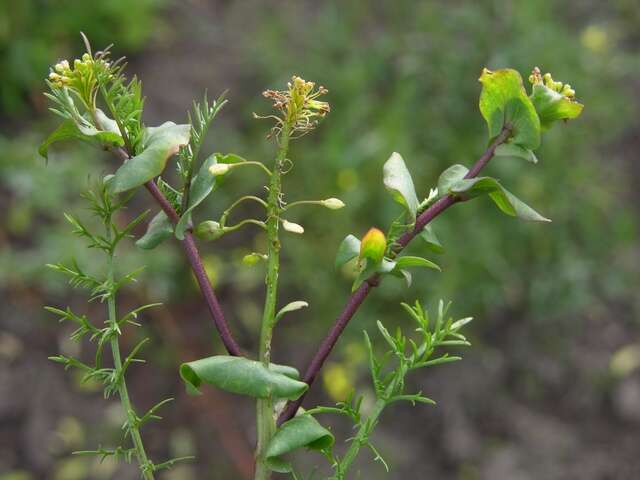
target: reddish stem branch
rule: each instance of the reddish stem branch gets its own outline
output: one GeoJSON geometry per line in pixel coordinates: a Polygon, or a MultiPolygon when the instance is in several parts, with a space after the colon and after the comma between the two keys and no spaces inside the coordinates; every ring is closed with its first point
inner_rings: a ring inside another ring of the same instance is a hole
{"type": "MultiPolygon", "coordinates": [[[[229,354],[236,356],[242,356],[242,351],[232,334],[221,307],[207,275],[192,234],[190,231],[185,231],[184,239],[181,243],[199,286],[213,320],[225,347],[229,354]]],[[[166,198],[153,181],[150,181],[144,184],[146,188],[156,201],[174,225],[179,221],[180,217],[166,198]]],[[[119,148],[114,151],[124,162],[130,157],[124,149],[119,148]]]]}
{"type": "MultiPolygon", "coordinates": [[[[304,382],[311,386],[348,323],[374,287],[379,285],[379,277],[375,275],[360,286],[351,296],[342,312],[323,341],[308,367],[303,378],[304,382]]],[[[414,229],[403,234],[398,240],[394,253],[399,253],[420,233],[427,224],[451,206],[459,202],[460,198],[449,195],[438,200],[426,210],[417,218],[414,229]]],[[[505,142],[510,134],[510,130],[505,128],[468,172],[465,178],[475,178],[494,155],[496,147],[505,142]]],[[[296,400],[288,402],[278,421],[279,425],[293,417],[304,400],[306,393],[296,400]]]]}

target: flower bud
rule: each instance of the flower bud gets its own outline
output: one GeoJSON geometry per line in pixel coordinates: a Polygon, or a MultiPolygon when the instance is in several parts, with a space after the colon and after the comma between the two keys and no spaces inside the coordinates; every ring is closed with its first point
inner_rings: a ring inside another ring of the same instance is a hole
{"type": "Polygon", "coordinates": [[[232,167],[228,164],[222,163],[218,163],[213,165],[209,168],[209,172],[213,175],[216,176],[220,176],[226,174],[231,168],[232,167]]]}
{"type": "Polygon", "coordinates": [[[381,262],[385,253],[387,244],[385,236],[383,232],[376,228],[371,228],[363,238],[362,237],[359,258],[364,259],[366,258],[371,260],[377,264],[381,262]]]}
{"type": "Polygon", "coordinates": [[[243,257],[242,261],[245,265],[252,266],[262,261],[267,259],[266,255],[255,252],[251,252],[253,253],[248,254],[243,257]]]}
{"type": "Polygon", "coordinates": [[[216,240],[221,237],[225,233],[224,229],[218,222],[209,220],[210,221],[203,221],[195,228],[194,233],[197,237],[203,240],[210,241],[216,240]]]}
{"type": "Polygon", "coordinates": [[[324,207],[334,210],[337,210],[342,208],[346,205],[340,199],[334,198],[328,198],[330,199],[326,199],[321,202],[324,207]]]}
{"type": "Polygon", "coordinates": [[[303,234],[304,232],[304,228],[300,225],[296,223],[290,222],[286,220],[282,220],[282,224],[284,229],[289,232],[299,234],[303,234]]]}

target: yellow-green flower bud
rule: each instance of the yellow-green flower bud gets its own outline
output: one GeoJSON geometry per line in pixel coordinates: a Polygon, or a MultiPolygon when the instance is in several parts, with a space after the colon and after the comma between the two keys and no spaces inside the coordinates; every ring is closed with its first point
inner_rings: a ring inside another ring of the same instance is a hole
{"type": "Polygon", "coordinates": [[[242,261],[245,265],[252,266],[262,261],[267,259],[266,255],[255,252],[251,252],[253,253],[248,254],[243,257],[242,261]]]}
{"type": "Polygon", "coordinates": [[[325,207],[333,210],[337,210],[342,208],[346,205],[340,199],[334,198],[330,198],[322,201],[321,204],[325,207]]]}
{"type": "Polygon", "coordinates": [[[224,229],[218,222],[209,220],[210,221],[203,221],[195,228],[194,233],[197,237],[203,240],[210,241],[216,240],[222,236],[223,236],[225,232],[224,229]]]}
{"type": "Polygon", "coordinates": [[[231,165],[223,163],[213,164],[209,169],[209,171],[212,175],[217,176],[221,176],[225,174],[231,169],[231,165]]]}
{"type": "Polygon", "coordinates": [[[282,220],[282,224],[284,229],[289,232],[297,234],[303,234],[304,232],[304,228],[300,225],[296,223],[287,221],[288,220],[282,220]]]}
{"type": "Polygon", "coordinates": [[[381,262],[385,253],[387,245],[386,239],[384,233],[380,230],[376,228],[371,228],[363,238],[362,237],[359,257],[361,260],[366,258],[371,260],[377,264],[381,262]]]}

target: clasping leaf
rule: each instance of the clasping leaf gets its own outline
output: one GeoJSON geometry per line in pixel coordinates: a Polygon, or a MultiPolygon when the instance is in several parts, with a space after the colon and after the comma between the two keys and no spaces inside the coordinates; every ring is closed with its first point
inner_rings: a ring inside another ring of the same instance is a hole
{"type": "Polygon", "coordinates": [[[158,127],[150,127],[145,130],[142,152],[126,161],[116,172],[110,187],[114,193],[120,193],[137,187],[151,180],[162,173],[169,158],[178,152],[180,147],[188,144],[190,136],[190,125],[186,124],[178,125],[172,122],[166,122],[158,127]]]}
{"type": "Polygon", "coordinates": [[[212,385],[229,392],[259,398],[276,398],[294,400],[300,397],[308,388],[307,384],[298,380],[299,374],[295,368],[271,363],[268,368],[261,362],[239,357],[220,355],[206,358],[182,364],[180,368],[180,374],[187,387],[187,391],[192,394],[199,394],[198,387],[203,383],[212,385]]]}
{"type": "Polygon", "coordinates": [[[322,451],[330,449],[333,445],[335,439],[331,432],[322,426],[315,418],[308,414],[302,414],[286,422],[278,429],[268,445],[266,452],[266,457],[269,468],[277,472],[284,473],[290,472],[292,468],[290,462],[282,458],[282,455],[292,452],[302,447],[322,451]]]}

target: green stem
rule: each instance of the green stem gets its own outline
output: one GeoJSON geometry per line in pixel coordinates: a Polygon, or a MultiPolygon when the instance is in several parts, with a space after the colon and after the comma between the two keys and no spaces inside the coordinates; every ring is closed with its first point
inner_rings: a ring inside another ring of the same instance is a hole
{"type": "Polygon", "coordinates": [[[243,202],[250,200],[258,203],[262,205],[265,209],[269,207],[266,202],[260,198],[255,196],[247,195],[240,198],[230,205],[223,213],[220,219],[220,225],[224,226],[228,217],[231,213],[234,208],[243,202]]]}
{"type": "MultiPolygon", "coordinates": [[[[266,292],[261,329],[259,351],[259,358],[267,367],[270,362],[272,333],[275,321],[275,314],[280,258],[280,243],[278,233],[280,212],[281,176],[289,145],[289,128],[285,124],[281,133],[279,147],[271,177],[267,202],[267,216],[268,260],[266,278],[266,292]]],[[[273,398],[257,399],[257,440],[255,480],[267,480],[271,477],[269,468],[266,464],[265,451],[271,438],[275,432],[276,426],[273,407],[273,398]]]]}
{"type": "Polygon", "coordinates": [[[391,383],[387,387],[382,395],[378,397],[373,409],[366,419],[361,421],[358,432],[351,442],[350,447],[343,457],[337,463],[335,476],[331,477],[331,480],[342,480],[346,478],[346,473],[358,454],[361,447],[368,444],[368,439],[371,433],[376,426],[382,412],[393,397],[407,372],[407,365],[401,364],[398,368],[391,383]]]}
{"type": "Polygon", "coordinates": [[[323,200],[303,200],[299,201],[293,202],[287,205],[283,208],[283,212],[293,207],[303,205],[323,205],[323,200]]]}
{"type": "MultiPolygon", "coordinates": [[[[154,480],[153,472],[145,450],[137,423],[137,419],[129,395],[124,376],[119,379],[118,391],[122,408],[126,415],[131,437],[144,480],[154,480]]],[[[117,378],[122,370],[122,363],[118,340],[118,336],[114,335],[110,342],[114,364],[115,374],[117,378]]],[[[112,293],[107,299],[108,315],[108,323],[112,326],[117,325],[117,314],[115,297],[112,293]]],[[[112,249],[109,255],[108,260],[108,268],[107,277],[110,284],[114,284],[114,253],[112,249]]],[[[105,224],[106,228],[106,238],[110,241],[112,236],[109,219],[105,224]]]]}

